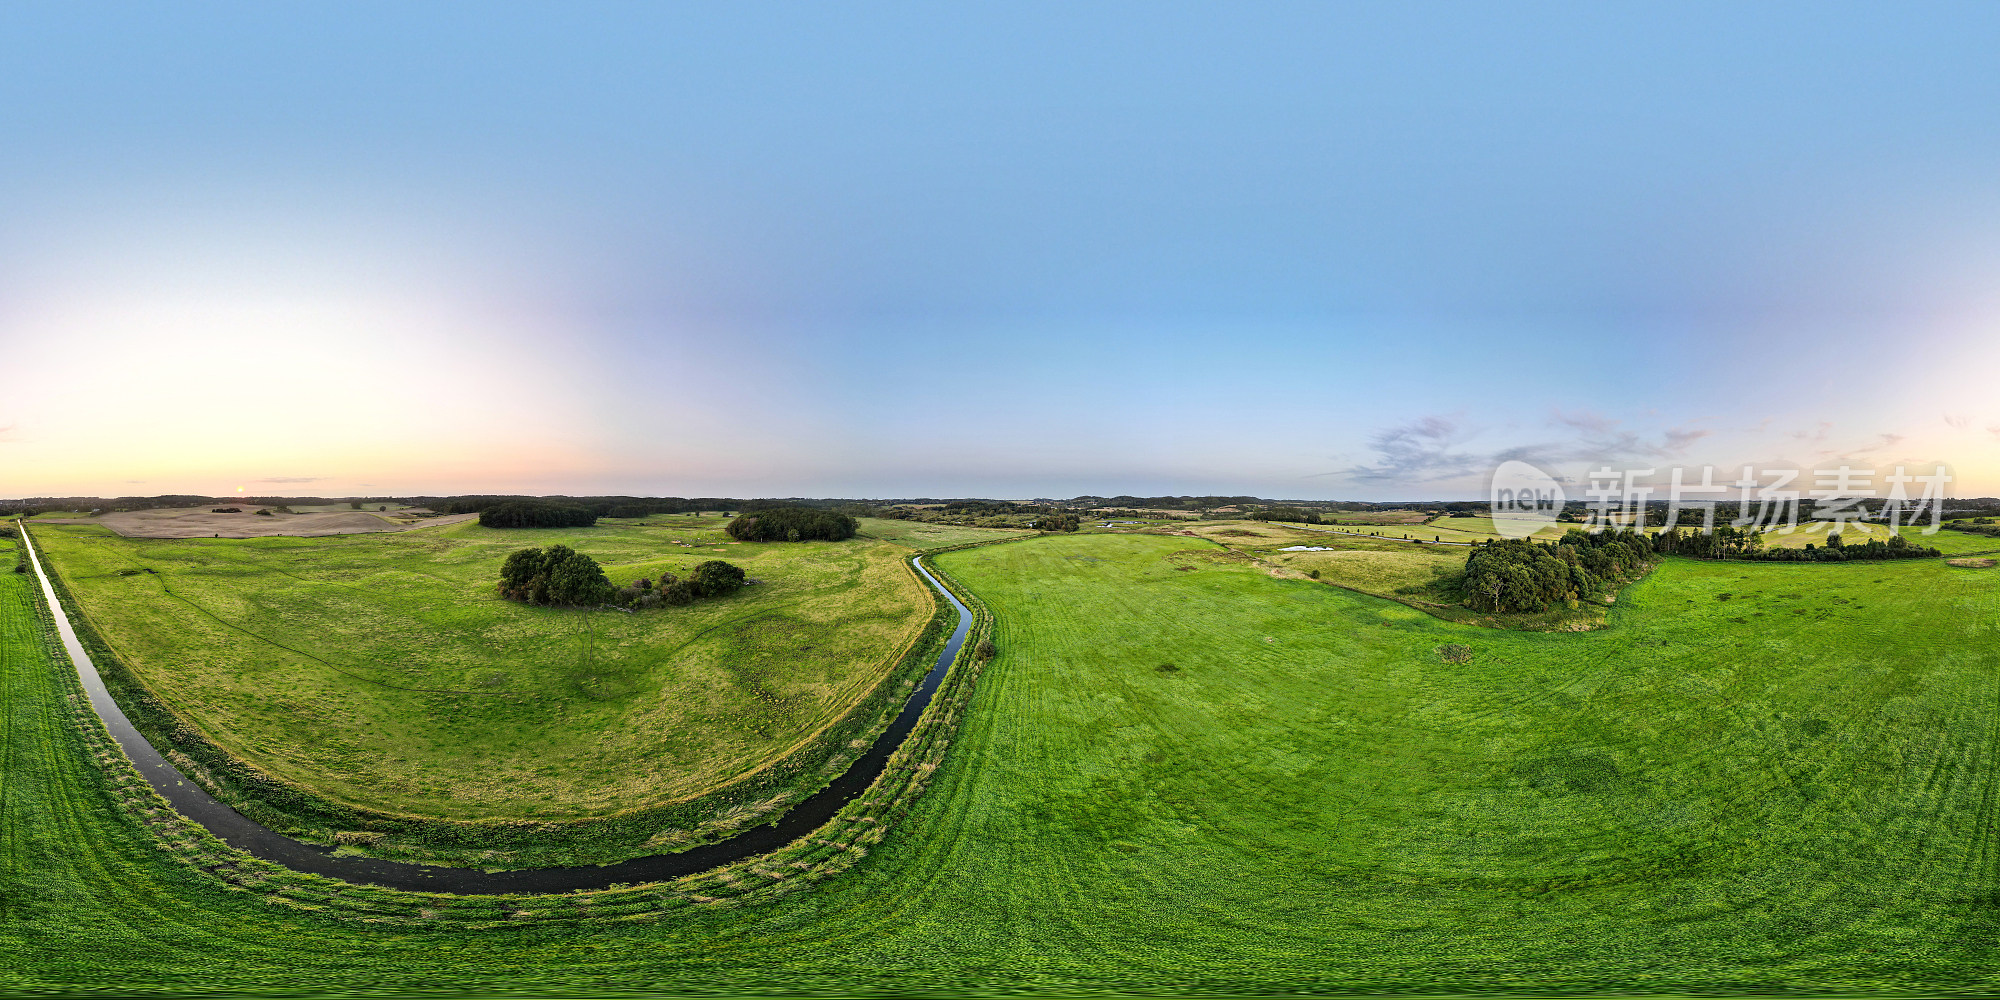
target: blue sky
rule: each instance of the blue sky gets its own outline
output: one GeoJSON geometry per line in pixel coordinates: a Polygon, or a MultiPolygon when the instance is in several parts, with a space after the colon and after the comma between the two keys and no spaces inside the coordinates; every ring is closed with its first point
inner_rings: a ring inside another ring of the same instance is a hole
{"type": "Polygon", "coordinates": [[[0,403],[0,494],[222,492],[249,482],[322,493],[494,491],[887,496],[1208,493],[1377,498],[1476,494],[1496,457],[1521,454],[1572,476],[1587,463],[1950,462],[1965,494],[2000,494],[2000,284],[2000,7],[1985,5],[1695,4],[109,5],[11,4],[0,15],[0,331],[16,390],[0,403]]]}

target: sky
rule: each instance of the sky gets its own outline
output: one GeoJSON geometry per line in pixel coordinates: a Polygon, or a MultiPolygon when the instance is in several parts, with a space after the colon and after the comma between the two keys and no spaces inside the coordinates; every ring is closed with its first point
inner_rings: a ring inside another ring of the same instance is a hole
{"type": "Polygon", "coordinates": [[[543,494],[902,497],[1212,494],[1374,500],[1481,496],[1496,463],[1519,458],[1574,484],[1596,469],[1949,466],[1957,496],[2000,496],[2000,35],[2000,4],[1398,3],[610,4],[5,4],[0,22],[0,496],[543,494]]]}

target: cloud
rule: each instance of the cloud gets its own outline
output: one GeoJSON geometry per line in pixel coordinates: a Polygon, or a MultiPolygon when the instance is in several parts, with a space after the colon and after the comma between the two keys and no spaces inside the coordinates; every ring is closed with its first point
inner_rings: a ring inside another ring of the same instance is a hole
{"type": "Polygon", "coordinates": [[[300,484],[324,481],[330,477],[308,476],[310,477],[273,477],[256,480],[254,482],[278,484],[300,484]]]}
{"type": "Polygon", "coordinates": [[[1833,425],[1828,421],[1820,421],[1814,430],[1795,431],[1791,434],[1794,438],[1802,441],[1823,442],[1827,440],[1833,425]]]}
{"type": "Polygon", "coordinates": [[[1972,422],[1972,417],[1962,414],[1945,414],[1944,419],[1947,424],[1953,428],[1962,429],[1969,427],[1972,422]]]}
{"type": "Polygon", "coordinates": [[[1494,461],[1488,456],[1457,450],[1457,444],[1465,435],[1458,418],[1432,415],[1406,424],[1377,431],[1371,438],[1370,445],[1380,458],[1377,462],[1317,475],[1338,476],[1364,481],[1417,483],[1457,477],[1488,469],[1494,461]]]}
{"type": "Polygon", "coordinates": [[[1570,443],[1542,450],[1541,457],[1546,461],[1607,461],[1615,459],[1661,459],[1677,457],[1695,443],[1714,433],[1709,429],[1684,426],[1666,429],[1654,440],[1637,431],[1622,428],[1622,421],[1587,411],[1570,414],[1557,409],[1549,422],[1554,426],[1580,432],[1570,443]]]}
{"type": "Polygon", "coordinates": [[[6,443],[18,441],[13,434],[19,424],[10,423],[0,427],[0,443],[6,443]]]}
{"type": "Polygon", "coordinates": [[[1573,414],[1565,413],[1559,407],[1553,411],[1550,423],[1560,426],[1565,426],[1593,435],[1612,433],[1620,421],[1588,411],[1579,411],[1573,414]]]}
{"type": "Polygon", "coordinates": [[[1506,461],[1522,461],[1547,469],[1560,463],[1664,459],[1676,457],[1713,432],[1705,428],[1673,427],[1652,435],[1622,428],[1619,420],[1589,411],[1568,413],[1556,409],[1549,423],[1574,433],[1566,440],[1520,444],[1493,451],[1467,450],[1461,445],[1478,433],[1455,417],[1431,416],[1376,432],[1370,442],[1379,460],[1326,474],[1360,481],[1422,483],[1487,473],[1506,461]]]}

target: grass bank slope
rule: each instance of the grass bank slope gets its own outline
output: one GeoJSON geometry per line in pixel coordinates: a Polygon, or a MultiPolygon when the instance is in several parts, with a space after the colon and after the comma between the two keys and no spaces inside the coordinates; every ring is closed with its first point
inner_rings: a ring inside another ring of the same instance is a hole
{"type": "Polygon", "coordinates": [[[731,992],[1049,987],[1322,991],[1914,989],[1993,986],[2000,866],[1993,830],[2000,770],[2000,616],[1993,575],[1935,565],[1745,565],[1671,560],[1621,599],[1610,630],[1577,634],[1495,632],[1441,622],[1399,605],[1201,557],[1202,541],[1158,536],[1066,536],[949,553],[936,560],[995,609],[999,653],[975,692],[966,729],[931,789],[885,843],[848,874],[767,906],[676,912],[661,923],[446,933],[368,928],[222,891],[159,856],[126,818],[99,807],[90,772],[49,705],[60,693],[21,630],[20,583],[0,583],[7,634],[6,909],[0,911],[1,985],[220,989],[603,986],[731,992]],[[1472,646],[1471,662],[1446,665],[1435,650],[1448,642],[1472,646]]]}

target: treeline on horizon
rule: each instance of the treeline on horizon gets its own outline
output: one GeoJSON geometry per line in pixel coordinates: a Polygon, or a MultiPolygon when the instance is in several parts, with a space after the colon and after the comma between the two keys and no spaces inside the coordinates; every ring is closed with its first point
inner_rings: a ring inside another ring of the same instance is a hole
{"type": "MultiPolygon", "coordinates": [[[[218,495],[175,495],[104,497],[35,497],[0,500],[0,511],[12,516],[31,516],[36,513],[101,510],[106,512],[233,503],[262,506],[393,503],[426,508],[442,513],[483,513],[487,508],[506,503],[539,502],[584,509],[599,517],[627,518],[706,512],[734,512],[784,506],[821,508],[855,516],[876,516],[900,508],[931,508],[950,516],[990,516],[1051,510],[1064,512],[1161,510],[1216,516],[1252,516],[1271,511],[1329,513],[1416,511],[1459,516],[1487,514],[1491,506],[1484,500],[1363,501],[1275,499],[1246,496],[1081,496],[1065,499],[1010,500],[986,498],[791,498],[590,496],[549,495],[275,496],[218,495]]],[[[2000,515],[2000,498],[1952,498],[1946,516],[2000,515]]],[[[1588,516],[1588,504],[1573,500],[1565,504],[1560,516],[1571,521],[1588,516]]],[[[1733,520],[1742,513],[1739,503],[1724,500],[1717,504],[1717,520],[1733,520]]],[[[1663,499],[1647,503],[1649,525],[1662,523],[1668,506],[1663,499]]],[[[1809,520],[1818,507],[1810,498],[1798,500],[1799,519],[1809,520]]],[[[1863,505],[1867,510],[1880,511],[1880,500],[1863,505]]]]}

